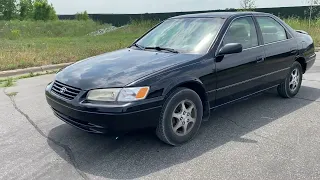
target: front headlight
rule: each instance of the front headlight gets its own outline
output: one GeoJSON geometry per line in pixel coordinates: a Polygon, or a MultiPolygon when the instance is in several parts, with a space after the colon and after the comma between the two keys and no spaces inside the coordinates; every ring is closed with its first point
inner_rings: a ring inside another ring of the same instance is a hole
{"type": "Polygon", "coordinates": [[[116,99],[121,89],[117,88],[113,88],[115,89],[101,89],[93,90],[89,91],[89,92],[87,96],[88,101],[89,100],[100,101],[116,101],[116,99]]]}
{"type": "Polygon", "coordinates": [[[131,88],[122,88],[102,89],[92,90],[88,92],[87,98],[88,100],[101,101],[114,101],[127,102],[140,100],[145,99],[149,91],[149,87],[135,87],[131,88]]]}

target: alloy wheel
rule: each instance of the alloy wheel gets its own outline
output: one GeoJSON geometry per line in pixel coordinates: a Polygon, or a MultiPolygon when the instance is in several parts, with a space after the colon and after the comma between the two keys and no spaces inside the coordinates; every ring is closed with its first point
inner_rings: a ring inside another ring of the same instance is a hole
{"type": "Polygon", "coordinates": [[[297,91],[295,90],[298,88],[300,81],[300,74],[298,69],[296,67],[291,73],[289,81],[289,88],[291,92],[297,91]]]}
{"type": "Polygon", "coordinates": [[[179,136],[184,136],[188,134],[192,129],[194,126],[196,122],[197,116],[197,110],[195,105],[192,101],[188,100],[183,100],[177,105],[173,112],[171,121],[172,123],[172,128],[175,134],[179,136]]]}

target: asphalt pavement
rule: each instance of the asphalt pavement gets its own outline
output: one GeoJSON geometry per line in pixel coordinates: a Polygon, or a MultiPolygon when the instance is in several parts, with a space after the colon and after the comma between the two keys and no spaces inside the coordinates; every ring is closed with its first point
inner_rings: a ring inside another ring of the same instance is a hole
{"type": "Polygon", "coordinates": [[[65,179],[69,180],[76,179],[185,179],[256,179],[320,179],[320,57],[313,68],[305,74],[303,84],[298,95],[292,99],[283,99],[278,96],[275,89],[261,95],[214,111],[209,121],[203,123],[198,136],[192,141],[180,147],[171,147],[158,140],[152,130],[147,130],[131,133],[117,137],[110,136],[89,134],[76,129],[64,123],[54,116],[45,99],[44,88],[53,79],[54,75],[47,75],[26,79],[19,80],[15,86],[1,89],[0,96],[0,179],[8,180],[13,179],[65,179]]]}

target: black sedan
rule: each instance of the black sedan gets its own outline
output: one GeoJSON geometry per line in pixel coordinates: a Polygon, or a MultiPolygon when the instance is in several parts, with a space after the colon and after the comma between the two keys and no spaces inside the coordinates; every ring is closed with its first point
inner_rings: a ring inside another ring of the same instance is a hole
{"type": "Polygon", "coordinates": [[[93,57],[73,64],[57,73],[54,81],[46,87],[46,98],[55,115],[66,123],[85,131],[92,133],[125,132],[129,130],[143,128],[155,128],[157,136],[163,141],[171,145],[177,145],[187,142],[195,136],[203,120],[208,120],[213,109],[232,103],[277,86],[280,97],[291,98],[297,94],[300,88],[303,74],[314,64],[316,57],[312,38],[306,32],[293,29],[275,16],[263,13],[243,12],[232,13],[216,13],[196,14],[174,17],[164,21],[157,25],[127,48],[93,57]]]}

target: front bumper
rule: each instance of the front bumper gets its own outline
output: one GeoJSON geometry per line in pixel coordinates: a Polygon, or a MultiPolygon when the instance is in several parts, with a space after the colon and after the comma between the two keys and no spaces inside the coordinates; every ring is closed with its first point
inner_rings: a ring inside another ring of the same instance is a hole
{"type": "Polygon", "coordinates": [[[109,105],[102,104],[100,105],[80,102],[79,96],[73,100],[67,100],[55,94],[50,91],[52,85],[48,85],[46,89],[46,98],[48,103],[51,107],[55,115],[66,123],[84,131],[92,133],[108,133],[123,132],[132,130],[137,129],[151,127],[156,127],[160,116],[162,105],[162,100],[160,99],[147,100],[143,102],[138,102],[123,104],[114,104],[116,105],[108,104],[109,105]]]}

